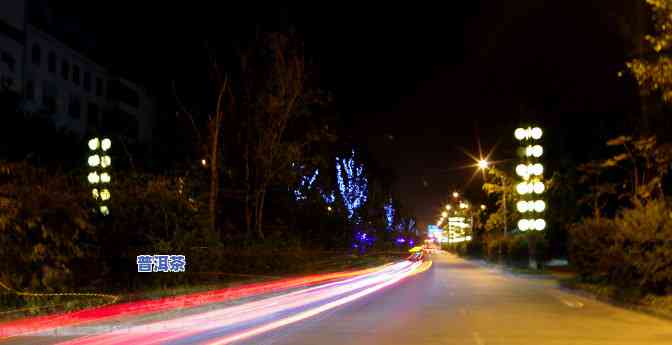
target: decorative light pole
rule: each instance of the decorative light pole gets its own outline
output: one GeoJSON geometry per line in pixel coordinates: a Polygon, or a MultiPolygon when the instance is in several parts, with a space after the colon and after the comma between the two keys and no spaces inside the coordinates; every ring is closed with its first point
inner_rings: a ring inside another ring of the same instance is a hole
{"type": "Polygon", "coordinates": [[[109,189],[109,185],[111,181],[109,170],[111,163],[111,157],[107,154],[111,147],[111,140],[107,138],[100,140],[96,136],[88,141],[88,146],[91,152],[87,162],[91,170],[87,177],[88,181],[92,186],[92,195],[97,204],[97,210],[104,216],[109,215],[109,208],[107,204],[111,196],[109,189]]]}
{"type": "MultiPolygon", "coordinates": [[[[520,231],[543,231],[546,227],[546,222],[543,216],[546,206],[543,196],[545,189],[543,174],[544,174],[544,168],[541,162],[541,157],[543,154],[543,147],[538,144],[544,132],[538,127],[529,127],[515,129],[514,135],[521,144],[520,154],[521,158],[521,163],[517,165],[515,171],[521,180],[516,186],[516,191],[519,197],[516,205],[517,209],[521,214],[521,218],[517,224],[520,231]]],[[[532,257],[530,264],[536,266],[536,263],[532,257]]]]}

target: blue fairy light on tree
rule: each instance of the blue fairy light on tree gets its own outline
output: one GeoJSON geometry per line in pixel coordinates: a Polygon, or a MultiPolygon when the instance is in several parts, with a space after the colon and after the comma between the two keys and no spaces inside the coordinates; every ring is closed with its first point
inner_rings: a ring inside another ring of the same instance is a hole
{"type": "Polygon", "coordinates": [[[356,222],[356,211],[366,203],[368,194],[368,181],[364,171],[364,165],[355,161],[355,151],[352,150],[350,158],[342,158],[336,157],[336,173],[339,191],[347,211],[348,220],[356,222]]]}

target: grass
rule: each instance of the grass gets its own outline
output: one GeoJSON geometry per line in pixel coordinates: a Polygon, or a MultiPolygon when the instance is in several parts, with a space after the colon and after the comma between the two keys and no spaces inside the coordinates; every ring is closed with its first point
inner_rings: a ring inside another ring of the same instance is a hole
{"type": "MultiPolygon", "coordinates": [[[[119,298],[116,303],[138,300],[153,299],[182,295],[231,287],[236,285],[267,281],[280,278],[309,274],[334,272],[352,269],[361,269],[378,266],[403,258],[402,254],[397,255],[385,253],[361,256],[351,255],[346,255],[327,257],[321,260],[308,262],[301,269],[275,276],[265,275],[218,273],[215,282],[190,285],[181,285],[169,287],[160,287],[144,289],[140,291],[130,292],[118,292],[119,298]]],[[[0,293],[0,322],[25,317],[43,315],[59,312],[73,311],[107,304],[111,301],[105,298],[95,297],[69,296],[21,296],[11,292],[0,293]]]]}

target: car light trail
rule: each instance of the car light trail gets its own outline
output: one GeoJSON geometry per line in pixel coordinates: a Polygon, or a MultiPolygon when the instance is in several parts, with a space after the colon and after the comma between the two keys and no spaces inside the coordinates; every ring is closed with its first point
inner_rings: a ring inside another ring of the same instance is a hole
{"type": "Polygon", "coordinates": [[[282,291],[303,286],[310,286],[335,280],[358,276],[384,269],[388,265],[380,267],[355,271],[350,271],[311,275],[302,277],[282,279],[263,283],[248,284],[236,287],[196,293],[180,296],[163,298],[156,300],[147,300],[124,303],[66,313],[28,318],[5,322],[0,322],[0,339],[46,331],[68,326],[72,326],[113,319],[121,317],[136,316],[176,309],[193,307],[207,304],[227,301],[266,293],[282,291]]]}
{"type": "Polygon", "coordinates": [[[351,302],[399,282],[408,277],[426,270],[431,266],[431,261],[419,262],[404,261],[381,269],[350,277],[260,300],[168,320],[155,322],[88,336],[67,341],[59,344],[70,345],[171,344],[198,344],[217,345],[224,344],[258,335],[311,317],[323,312],[351,302]]]}

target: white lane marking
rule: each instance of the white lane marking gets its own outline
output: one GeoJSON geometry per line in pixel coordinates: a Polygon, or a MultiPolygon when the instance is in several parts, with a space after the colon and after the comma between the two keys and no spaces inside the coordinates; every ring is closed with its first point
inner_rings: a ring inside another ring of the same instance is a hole
{"type": "Polygon", "coordinates": [[[560,299],[564,304],[571,308],[576,308],[578,309],[583,307],[585,305],[581,302],[577,301],[570,301],[562,299],[560,299]]]}

